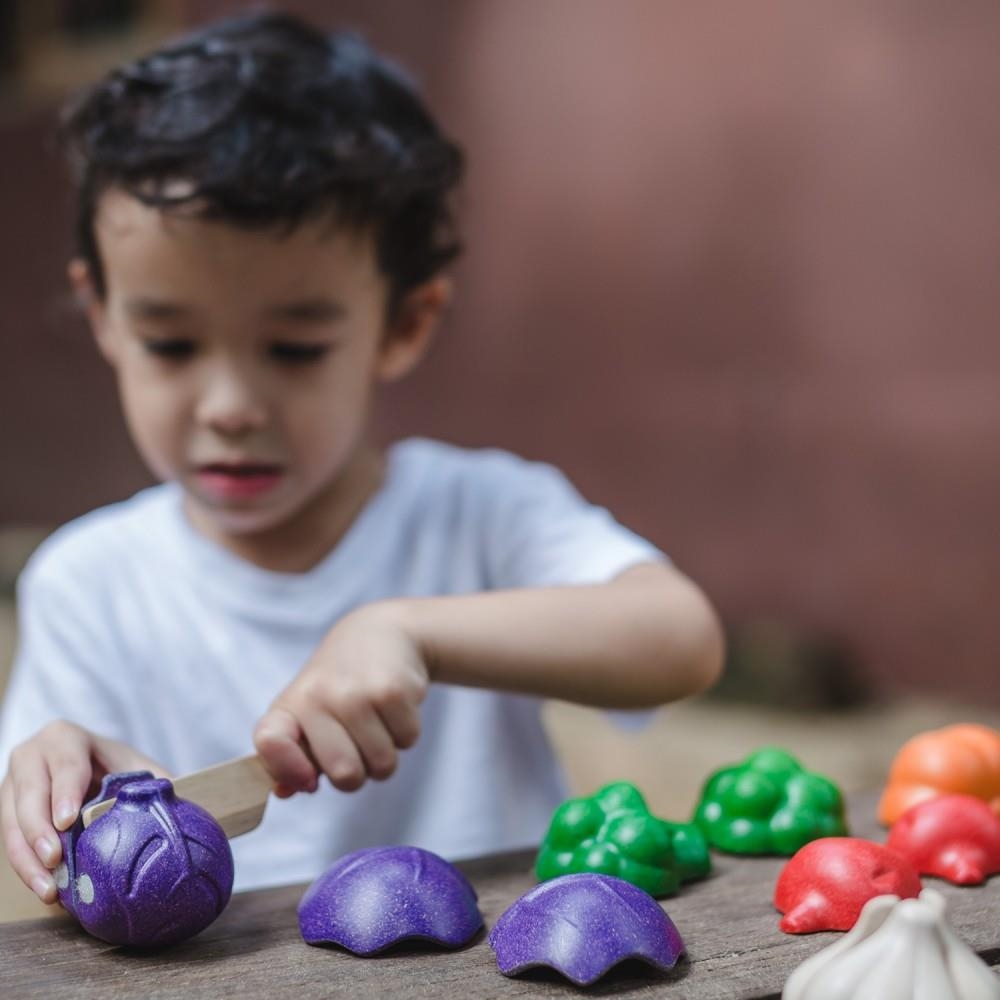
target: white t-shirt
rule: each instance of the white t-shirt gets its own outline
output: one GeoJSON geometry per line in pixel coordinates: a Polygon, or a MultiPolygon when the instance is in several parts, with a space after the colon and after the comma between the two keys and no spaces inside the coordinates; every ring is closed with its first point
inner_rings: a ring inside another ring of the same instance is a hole
{"type": "MultiPolygon", "coordinates": [[[[471,451],[416,438],[390,448],[385,481],[332,552],[309,572],[288,575],[257,568],[194,532],[183,513],[180,487],[167,483],[86,515],[56,531],[34,554],[19,583],[20,646],[0,721],[0,772],[5,771],[11,749],[53,719],[65,718],[104,735],[124,740],[178,775],[251,752],[253,725],[304,664],[329,628],[352,608],[388,597],[460,594],[503,588],[594,583],[608,580],[635,563],[663,558],[655,548],[618,524],[606,511],[584,502],[557,470],[494,450],[471,451]]],[[[346,795],[324,781],[316,794],[270,801],[261,827],[233,841],[237,889],[313,879],[343,853],[364,846],[412,843],[454,858],[536,844],[566,790],[541,724],[539,699],[434,684],[422,707],[422,735],[391,779],[346,795]]]]}

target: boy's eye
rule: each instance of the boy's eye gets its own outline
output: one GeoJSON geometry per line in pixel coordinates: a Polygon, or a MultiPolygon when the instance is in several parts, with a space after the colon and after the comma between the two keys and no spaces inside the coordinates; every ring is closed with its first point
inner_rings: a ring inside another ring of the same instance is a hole
{"type": "Polygon", "coordinates": [[[171,359],[183,359],[191,356],[195,350],[195,344],[193,340],[181,338],[160,338],[143,341],[143,346],[147,352],[156,356],[171,359]]]}
{"type": "Polygon", "coordinates": [[[277,342],[270,345],[268,350],[271,357],[279,361],[292,364],[313,362],[319,360],[329,352],[331,345],[323,343],[309,343],[277,342]]]}

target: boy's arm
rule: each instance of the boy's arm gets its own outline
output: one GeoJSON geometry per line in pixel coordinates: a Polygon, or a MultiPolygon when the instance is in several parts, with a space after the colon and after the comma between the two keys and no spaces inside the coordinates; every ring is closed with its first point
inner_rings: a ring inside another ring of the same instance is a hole
{"type": "Polygon", "coordinates": [[[721,669],[723,642],[715,615],[698,589],[667,564],[647,563],[624,571],[609,583],[487,592],[465,596],[390,600],[357,609],[336,624],[292,683],[278,697],[256,727],[255,743],[282,796],[315,790],[321,771],[341,790],[355,790],[369,778],[385,779],[395,771],[399,751],[415,744],[420,732],[420,705],[432,681],[572,700],[606,707],[629,708],[651,706],[692,694],[712,684],[721,669]]]}
{"type": "Polygon", "coordinates": [[[713,684],[722,668],[723,640],[717,618],[701,591],[677,570],[664,563],[645,563],[628,569],[606,584],[509,590],[462,596],[392,601],[372,607],[369,612],[394,622],[411,635],[422,653],[432,681],[524,693],[611,708],[649,707],[697,693],[713,684]]]}
{"type": "Polygon", "coordinates": [[[446,520],[444,543],[432,550],[440,560],[458,560],[460,581],[477,580],[463,596],[398,597],[361,607],[344,617],[331,630],[291,684],[280,693],[256,727],[255,743],[283,795],[315,788],[321,771],[343,791],[359,787],[367,778],[384,779],[395,771],[399,751],[413,745],[420,734],[420,705],[432,681],[563,699],[611,708],[643,708],[690,695],[712,684],[721,668],[723,642],[716,616],[700,591],[647,542],[620,526],[607,511],[586,503],[558,470],[499,452],[484,452],[471,457],[439,456],[438,489],[422,499],[446,520]]]}

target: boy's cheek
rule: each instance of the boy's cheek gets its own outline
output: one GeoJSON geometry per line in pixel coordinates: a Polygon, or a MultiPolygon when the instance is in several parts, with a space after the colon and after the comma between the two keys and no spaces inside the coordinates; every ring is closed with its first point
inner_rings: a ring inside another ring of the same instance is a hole
{"type": "Polygon", "coordinates": [[[177,478],[183,474],[184,450],[181,436],[167,419],[146,401],[143,405],[132,405],[126,398],[123,402],[125,419],[132,439],[144,462],[155,477],[160,480],[177,478]]]}

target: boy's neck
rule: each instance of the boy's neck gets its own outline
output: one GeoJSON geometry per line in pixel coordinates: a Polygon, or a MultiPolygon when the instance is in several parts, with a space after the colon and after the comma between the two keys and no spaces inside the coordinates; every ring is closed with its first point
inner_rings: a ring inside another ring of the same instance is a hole
{"type": "Polygon", "coordinates": [[[291,573],[307,572],[323,560],[341,540],[369,500],[380,487],[384,476],[385,455],[373,446],[365,445],[359,448],[341,476],[290,521],[265,531],[247,535],[225,534],[215,530],[187,506],[189,519],[196,530],[234,554],[260,568],[274,572],[291,573]]]}

